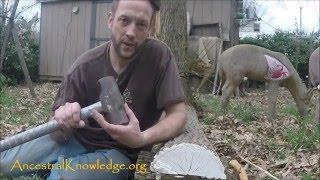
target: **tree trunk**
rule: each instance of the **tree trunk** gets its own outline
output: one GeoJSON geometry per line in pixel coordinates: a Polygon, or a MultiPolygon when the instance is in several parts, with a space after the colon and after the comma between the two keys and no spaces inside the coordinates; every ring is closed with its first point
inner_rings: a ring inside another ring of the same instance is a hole
{"type": "Polygon", "coordinates": [[[161,23],[160,34],[159,39],[166,43],[171,49],[174,55],[180,72],[180,76],[182,77],[182,81],[186,95],[186,97],[190,97],[189,94],[190,91],[187,84],[187,77],[186,66],[187,60],[186,56],[187,44],[187,28],[186,5],[186,0],[161,0],[160,25],[161,23]]]}

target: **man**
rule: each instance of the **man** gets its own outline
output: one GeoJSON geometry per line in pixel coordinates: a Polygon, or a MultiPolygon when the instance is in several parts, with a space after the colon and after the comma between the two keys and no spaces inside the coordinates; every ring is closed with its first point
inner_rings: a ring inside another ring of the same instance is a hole
{"type": "Polygon", "coordinates": [[[184,99],[182,88],[174,58],[168,47],[162,42],[147,38],[155,11],[159,8],[154,0],[116,0],[113,5],[112,12],[109,16],[108,23],[112,35],[110,41],[85,53],[78,58],[66,75],[60,87],[53,107],[55,120],[62,126],[61,130],[7,151],[1,154],[1,171],[8,175],[18,175],[37,172],[42,173],[49,169],[48,179],[128,179],[130,173],[124,167],[119,170],[119,166],[126,167],[136,161],[137,153],[143,148],[158,142],[166,140],[175,136],[182,130],[186,122],[186,117],[184,99]],[[118,86],[126,101],[125,110],[129,120],[128,125],[118,125],[110,124],[103,114],[94,111],[91,119],[85,120],[80,119],[80,109],[99,100],[99,91],[96,86],[98,80],[105,76],[113,76],[117,81],[118,86]],[[97,169],[88,168],[90,164],[111,165],[112,169],[101,166],[97,169]],[[163,109],[167,115],[158,122],[163,109]],[[30,169],[20,168],[22,164],[27,164],[30,169]],[[37,164],[42,164],[41,168],[34,168],[37,164]],[[30,166],[31,162],[35,165],[30,166]]]}

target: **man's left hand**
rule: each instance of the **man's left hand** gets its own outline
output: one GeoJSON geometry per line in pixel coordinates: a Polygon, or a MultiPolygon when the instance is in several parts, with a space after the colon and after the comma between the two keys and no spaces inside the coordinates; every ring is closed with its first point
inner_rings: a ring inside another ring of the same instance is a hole
{"type": "Polygon", "coordinates": [[[107,122],[103,116],[103,115],[94,110],[92,114],[92,116],[105,131],[114,139],[119,142],[132,148],[138,148],[142,147],[146,145],[146,140],[143,134],[140,129],[139,122],[132,110],[129,108],[127,104],[125,104],[125,110],[127,115],[129,119],[129,123],[126,125],[115,125],[107,122]]]}

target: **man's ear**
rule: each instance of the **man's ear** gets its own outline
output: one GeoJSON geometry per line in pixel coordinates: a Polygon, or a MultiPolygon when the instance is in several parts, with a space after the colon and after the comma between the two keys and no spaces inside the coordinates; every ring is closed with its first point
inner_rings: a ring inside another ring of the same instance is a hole
{"type": "Polygon", "coordinates": [[[111,29],[113,22],[114,18],[112,12],[109,12],[107,15],[107,20],[108,18],[107,22],[109,29],[111,29]]]}

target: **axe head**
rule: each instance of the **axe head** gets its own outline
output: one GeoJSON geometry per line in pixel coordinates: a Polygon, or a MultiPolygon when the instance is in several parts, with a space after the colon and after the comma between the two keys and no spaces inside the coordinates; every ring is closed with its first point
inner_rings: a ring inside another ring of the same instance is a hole
{"type": "Polygon", "coordinates": [[[124,100],[120,92],[115,80],[112,76],[102,77],[98,82],[98,84],[100,88],[100,100],[102,107],[103,112],[105,112],[105,117],[108,122],[114,124],[120,124],[125,125],[123,124],[128,124],[129,121],[124,108],[124,100]]]}

